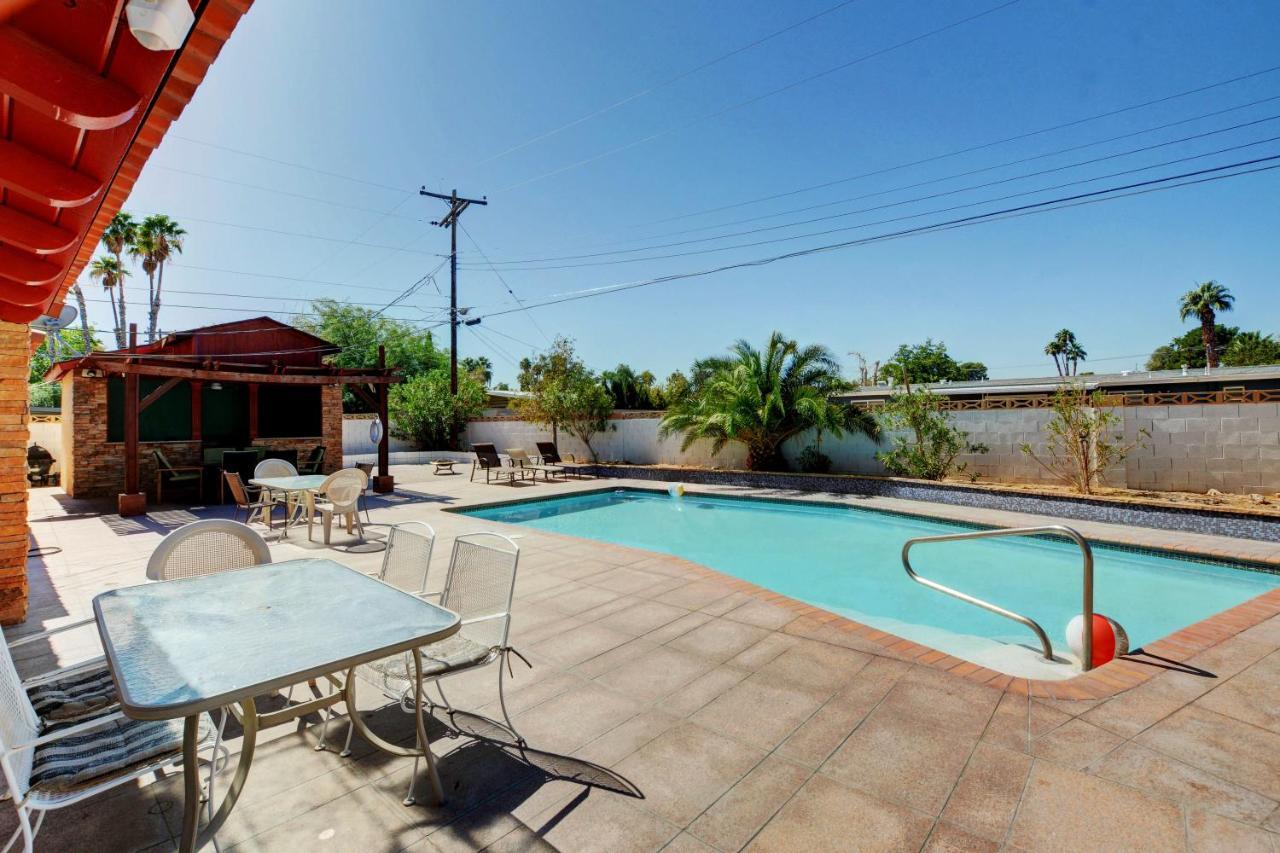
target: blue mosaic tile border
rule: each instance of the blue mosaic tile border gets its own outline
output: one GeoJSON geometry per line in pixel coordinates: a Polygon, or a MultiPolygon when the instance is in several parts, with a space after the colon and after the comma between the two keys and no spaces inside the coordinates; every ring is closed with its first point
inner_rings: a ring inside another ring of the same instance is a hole
{"type": "Polygon", "coordinates": [[[626,466],[594,465],[590,468],[597,477],[711,485],[785,489],[802,492],[870,496],[934,502],[968,507],[1019,512],[1081,520],[1232,537],[1280,543],[1280,519],[1227,512],[1204,512],[1188,508],[1113,503],[1072,496],[1047,496],[988,490],[957,484],[931,483],[851,476],[832,477],[785,473],[669,469],[626,466]]]}

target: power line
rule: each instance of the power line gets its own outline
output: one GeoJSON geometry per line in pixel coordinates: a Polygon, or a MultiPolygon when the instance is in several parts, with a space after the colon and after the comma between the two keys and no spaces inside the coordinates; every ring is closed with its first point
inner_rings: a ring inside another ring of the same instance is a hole
{"type": "MultiPolygon", "coordinates": [[[[292,231],[277,228],[216,220],[181,214],[177,214],[172,217],[185,222],[196,222],[244,230],[296,237],[327,242],[342,241],[341,237],[292,231]]],[[[349,245],[436,257],[448,257],[439,253],[387,244],[349,241],[349,245]]]]}
{"type": "Polygon", "coordinates": [[[473,325],[465,327],[470,330],[480,342],[484,344],[491,350],[497,354],[514,367],[519,368],[519,363],[513,356],[495,342],[482,335],[479,329],[473,325]]]}
{"type": "MultiPolygon", "coordinates": [[[[611,244],[634,242],[643,239],[654,239],[702,232],[820,209],[947,181],[1022,164],[1079,150],[1147,134],[1241,110],[1280,99],[1279,94],[1231,107],[1143,129],[996,164],[968,170],[910,184],[902,185],[859,195],[785,210],[708,225],[617,241],[611,244]]],[[[616,251],[637,251],[633,249],[616,251]]],[[[512,262],[497,261],[500,264],[512,262]]]]}
{"type": "MultiPolygon", "coordinates": [[[[890,218],[793,235],[724,246],[648,256],[547,266],[512,267],[508,270],[539,271],[618,265],[708,254],[823,236],[973,207],[1042,193],[1204,158],[1280,140],[1274,136],[1269,138],[1134,168],[980,200],[890,218]]],[[[1074,167],[1065,166],[1057,168],[884,204],[783,225],[768,226],[724,235],[665,244],[672,247],[773,231],[895,207],[970,191],[1074,167]]],[[[1104,157],[1085,162],[1090,163],[1112,158],[1104,157]]],[[[1280,119],[1277,115],[1268,120],[1280,119]]]]}
{"type": "Polygon", "coordinates": [[[798,87],[872,59],[900,49],[966,24],[1014,5],[1022,0],[1007,0],[1000,4],[932,30],[792,82],[770,91],[710,112],[684,123],[670,127],[586,158],[504,187],[502,191],[509,191],[571,170],[666,136],[798,87]]]}
{"type": "MultiPolygon", "coordinates": [[[[1280,160],[1278,154],[1261,158],[1084,193],[882,234],[869,237],[818,246],[686,273],[677,273],[649,279],[570,292],[529,305],[528,309],[548,306],[680,280],[703,277],[731,270],[763,266],[786,260],[863,245],[1012,218],[1166,190],[1179,188],[1278,169],[1280,165],[1262,166],[1247,170],[1242,167],[1280,160]],[[1217,174],[1229,169],[1243,169],[1229,174],[1217,174]]],[[[524,309],[512,308],[486,313],[486,317],[506,315],[524,309]]]]}
{"type": "MultiPolygon", "coordinates": [[[[458,222],[464,233],[488,265],[490,269],[499,280],[503,286],[517,304],[523,304],[487,255],[465,227],[458,222]]],[[[531,323],[550,345],[553,341],[530,312],[526,312],[531,323]]]]}
{"type": "Polygon", "coordinates": [[[1073,127],[1197,94],[1280,71],[1280,64],[1267,68],[1158,98],[1046,127],[916,160],[782,192],[761,196],[730,204],[706,208],[641,224],[660,224],[791,196],[861,179],[926,164],[1073,127]]]}
{"type": "Polygon", "coordinates": [[[610,112],[627,104],[645,97],[724,61],[761,45],[775,38],[821,18],[853,3],[858,0],[845,0],[837,4],[731,51],[679,73],[569,122],[547,131],[477,162],[472,166],[481,166],[556,135],[564,131],[610,112]]]}
{"type": "MultiPolygon", "coordinates": [[[[390,216],[395,214],[387,211],[336,202],[328,199],[231,179],[154,163],[149,168],[163,170],[268,193],[361,212],[390,216]]],[[[404,215],[396,215],[397,218],[410,219],[416,221],[421,221],[418,217],[404,215]]]]}
{"type": "Polygon", "coordinates": [[[495,334],[527,347],[535,352],[541,350],[538,346],[530,342],[521,339],[491,327],[486,327],[485,331],[490,334],[495,334]]]}
{"type": "Polygon", "coordinates": [[[398,293],[401,289],[395,288],[378,287],[369,285],[358,285],[342,282],[314,279],[307,277],[292,276],[224,268],[219,268],[169,262],[174,267],[248,277],[288,281],[331,286],[337,286],[352,289],[398,293]]]}
{"type": "Polygon", "coordinates": [[[221,144],[213,143],[178,134],[168,133],[165,139],[176,139],[193,144],[234,153],[240,155],[321,175],[340,179],[373,187],[400,192],[404,191],[404,187],[385,184],[310,166],[221,144]]]}

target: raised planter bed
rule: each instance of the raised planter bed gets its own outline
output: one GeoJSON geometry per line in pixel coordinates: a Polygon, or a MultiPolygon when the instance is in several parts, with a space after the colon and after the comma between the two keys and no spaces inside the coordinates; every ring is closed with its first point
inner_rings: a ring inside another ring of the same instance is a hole
{"type": "Polygon", "coordinates": [[[1280,515],[1263,512],[1172,505],[1126,497],[1082,496],[991,485],[975,485],[885,477],[720,470],[601,463],[590,467],[595,476],[696,484],[791,489],[806,492],[867,495],[1045,515],[1066,518],[1242,538],[1280,543],[1280,515]]]}

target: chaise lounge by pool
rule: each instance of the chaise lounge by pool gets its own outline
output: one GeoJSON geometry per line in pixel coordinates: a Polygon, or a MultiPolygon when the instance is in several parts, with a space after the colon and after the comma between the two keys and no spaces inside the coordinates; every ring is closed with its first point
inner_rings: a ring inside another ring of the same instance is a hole
{"type": "MultiPolygon", "coordinates": [[[[892,634],[1004,673],[1041,678],[1067,678],[1079,672],[1074,666],[1044,662],[1034,635],[1023,626],[910,581],[899,556],[905,540],[956,532],[964,527],[953,523],[834,504],[692,495],[681,497],[640,489],[618,489],[463,510],[469,516],[675,555],[892,634]]],[[[1092,543],[1094,558],[1094,608],[1121,623],[1135,649],[1280,586],[1280,574],[1243,564],[1092,543]]],[[[1081,611],[1081,552],[1070,541],[1042,538],[1017,538],[921,545],[912,551],[912,564],[921,575],[1037,620],[1048,633],[1058,657],[1066,658],[1066,624],[1081,611]]]]}

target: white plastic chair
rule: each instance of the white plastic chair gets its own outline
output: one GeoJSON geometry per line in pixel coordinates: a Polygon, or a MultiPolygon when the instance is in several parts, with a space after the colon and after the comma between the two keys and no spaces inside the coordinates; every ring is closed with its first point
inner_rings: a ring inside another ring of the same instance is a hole
{"type": "MultiPolygon", "coordinates": [[[[84,682],[88,666],[83,664],[22,682],[8,648],[46,638],[47,633],[19,639],[8,645],[0,644],[0,765],[9,798],[17,811],[18,826],[3,849],[7,853],[21,837],[26,853],[34,851],[34,841],[48,811],[64,808],[154,772],[182,764],[183,721],[134,721],[119,711],[114,692],[98,694],[99,704],[88,712],[79,707],[75,716],[58,715],[58,709],[42,701],[46,716],[38,715],[27,692],[37,686],[84,682]]],[[[202,721],[200,748],[206,751],[212,744],[211,765],[226,760],[227,751],[215,738],[215,729],[207,717],[202,721]]],[[[213,816],[212,772],[210,774],[207,810],[213,816]]],[[[88,695],[82,692],[73,697],[83,703],[88,695]]],[[[184,772],[198,772],[197,768],[183,768],[184,772]]]]}
{"type": "Polygon", "coordinates": [[[298,476],[298,472],[295,466],[283,459],[273,458],[261,460],[255,467],[253,477],[255,479],[298,476]]]}
{"type": "Polygon", "coordinates": [[[261,536],[245,524],[225,519],[206,519],[189,523],[168,534],[161,542],[148,560],[146,575],[149,580],[164,581],[187,577],[196,577],[227,570],[238,569],[272,562],[271,555],[267,544],[261,536]]]}
{"type": "Polygon", "coordinates": [[[362,540],[364,536],[363,526],[359,516],[359,505],[361,496],[368,480],[360,469],[350,468],[339,470],[328,476],[316,493],[304,493],[304,510],[307,515],[308,539],[312,540],[313,524],[317,513],[322,517],[324,545],[330,544],[332,526],[334,515],[345,517],[347,533],[351,533],[354,525],[362,540]]]}
{"type": "MultiPolygon", "coordinates": [[[[527,664],[523,657],[508,645],[511,610],[520,547],[511,538],[496,533],[483,532],[459,536],[455,540],[444,587],[439,594],[424,593],[421,598],[439,597],[439,605],[459,614],[462,627],[457,634],[417,650],[422,658],[423,683],[433,682],[449,714],[456,712],[445,696],[440,681],[445,678],[497,663],[499,702],[506,725],[521,746],[525,743],[511,721],[505,702],[504,665],[509,654],[514,654],[527,664]]],[[[406,712],[414,713],[415,689],[411,653],[405,653],[357,668],[357,677],[379,689],[387,698],[397,701],[406,712]]],[[[404,803],[411,805],[418,766],[417,758],[404,803]]],[[[348,731],[344,754],[349,753],[353,728],[348,731]]]]}

